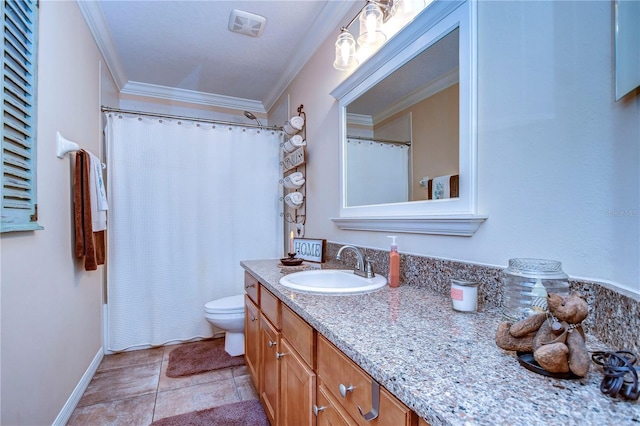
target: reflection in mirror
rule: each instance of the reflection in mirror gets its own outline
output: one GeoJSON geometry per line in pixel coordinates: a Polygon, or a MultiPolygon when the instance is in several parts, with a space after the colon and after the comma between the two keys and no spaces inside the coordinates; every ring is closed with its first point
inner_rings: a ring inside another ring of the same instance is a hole
{"type": "Polygon", "coordinates": [[[347,132],[345,155],[346,174],[345,202],[347,206],[356,206],[430,200],[458,197],[459,185],[459,29],[455,28],[346,106],[347,132]]]}

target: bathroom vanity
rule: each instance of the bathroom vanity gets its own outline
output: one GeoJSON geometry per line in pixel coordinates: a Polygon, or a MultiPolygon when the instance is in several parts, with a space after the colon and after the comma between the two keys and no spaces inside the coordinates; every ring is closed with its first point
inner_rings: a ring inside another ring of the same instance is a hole
{"type": "MultiPolygon", "coordinates": [[[[472,313],[452,311],[450,298],[423,288],[406,285],[358,295],[317,295],[295,292],[279,284],[280,277],[308,266],[285,268],[276,259],[243,261],[240,265],[245,269],[246,307],[246,363],[263,405],[273,425],[317,425],[334,424],[353,425],[530,424],[628,424],[640,421],[640,406],[638,402],[613,399],[601,393],[599,389],[602,373],[594,363],[587,377],[577,380],[554,379],[533,373],[520,366],[514,353],[501,350],[494,342],[495,332],[502,316],[496,308],[472,313]]],[[[591,350],[603,350],[608,348],[589,335],[586,346],[591,350]]]]}
{"type": "Polygon", "coordinates": [[[283,303],[253,276],[248,271],[245,275],[245,315],[246,363],[267,415],[272,425],[286,425],[295,426],[316,424],[320,425],[353,424],[366,423],[365,416],[375,417],[372,424],[382,425],[413,426],[417,425],[417,415],[386,390],[382,388],[365,372],[304,320],[283,303]],[[359,407],[372,407],[361,415],[359,407]]]}

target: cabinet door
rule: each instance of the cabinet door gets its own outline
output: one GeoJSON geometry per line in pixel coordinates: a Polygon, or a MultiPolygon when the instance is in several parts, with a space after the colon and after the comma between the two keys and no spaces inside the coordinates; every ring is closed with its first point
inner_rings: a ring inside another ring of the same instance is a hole
{"type": "Polygon", "coordinates": [[[413,426],[417,424],[417,417],[413,412],[382,387],[379,388],[379,395],[378,418],[368,421],[360,414],[358,407],[366,413],[372,409],[373,395],[372,378],[325,338],[318,335],[317,344],[317,353],[318,367],[317,371],[319,379],[349,415],[353,419],[361,426],[413,426]]]}
{"type": "Polygon", "coordinates": [[[245,295],[245,363],[250,374],[253,383],[256,389],[260,389],[259,380],[259,367],[260,345],[260,332],[259,311],[257,307],[248,295],[245,295]]]}
{"type": "Polygon", "coordinates": [[[314,410],[316,412],[317,422],[317,426],[355,426],[358,424],[354,421],[341,409],[340,404],[333,400],[330,393],[323,384],[318,383],[317,404],[314,410]]]}
{"type": "Polygon", "coordinates": [[[251,275],[247,272],[245,272],[244,286],[246,294],[249,296],[256,305],[260,305],[259,296],[259,282],[251,275]]]}
{"type": "Polygon", "coordinates": [[[279,333],[261,313],[260,320],[260,381],[260,399],[271,424],[272,425],[278,425],[279,383],[280,372],[279,369],[280,364],[276,357],[279,350],[279,333]]]}
{"type": "Polygon", "coordinates": [[[285,338],[281,338],[280,343],[280,354],[279,358],[280,364],[280,410],[279,417],[281,426],[290,426],[311,425],[314,423],[313,404],[315,400],[316,380],[316,375],[298,355],[289,343],[285,338]]]}

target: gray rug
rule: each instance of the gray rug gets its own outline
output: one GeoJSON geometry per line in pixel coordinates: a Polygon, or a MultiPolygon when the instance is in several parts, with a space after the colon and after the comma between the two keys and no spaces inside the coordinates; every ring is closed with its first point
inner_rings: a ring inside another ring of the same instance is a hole
{"type": "Polygon", "coordinates": [[[179,347],[170,352],[166,375],[173,378],[186,376],[203,373],[208,371],[242,365],[244,364],[244,356],[237,356],[233,357],[226,353],[224,349],[225,338],[216,339],[186,344],[179,347]]]}
{"type": "Polygon", "coordinates": [[[166,418],[153,422],[151,426],[253,426],[269,426],[269,422],[259,400],[248,400],[212,408],[166,418]]]}

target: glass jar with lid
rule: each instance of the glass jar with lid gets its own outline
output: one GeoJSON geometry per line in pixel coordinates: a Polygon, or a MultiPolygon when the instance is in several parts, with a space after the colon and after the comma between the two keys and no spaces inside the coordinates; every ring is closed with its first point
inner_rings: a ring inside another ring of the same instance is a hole
{"type": "Polygon", "coordinates": [[[568,275],[562,271],[562,266],[561,262],[553,260],[525,258],[514,258],[509,260],[509,266],[503,272],[503,316],[505,320],[515,322],[540,312],[547,312],[547,293],[557,293],[563,295],[569,295],[569,288],[568,275]]]}

